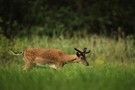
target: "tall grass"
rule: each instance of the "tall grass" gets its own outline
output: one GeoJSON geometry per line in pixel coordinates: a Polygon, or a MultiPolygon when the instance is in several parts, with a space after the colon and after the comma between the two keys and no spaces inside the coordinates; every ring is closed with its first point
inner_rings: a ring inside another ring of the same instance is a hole
{"type": "Polygon", "coordinates": [[[135,66],[134,62],[135,58],[134,53],[134,48],[133,44],[134,40],[130,38],[125,39],[120,39],[117,41],[114,39],[112,39],[101,36],[91,35],[93,36],[86,36],[82,38],[78,36],[75,36],[71,38],[62,36],[58,37],[54,37],[50,38],[45,36],[41,37],[37,36],[34,36],[30,38],[15,38],[14,40],[10,41],[3,37],[1,37],[0,56],[0,90],[22,90],[26,89],[31,90],[135,90],[135,85],[134,87],[135,79],[135,66]],[[75,52],[73,48],[75,47],[81,49],[85,48],[86,47],[91,50],[91,54],[87,55],[87,59],[90,64],[90,66],[86,67],[80,64],[75,64],[71,63],[64,66],[64,68],[59,70],[59,71],[54,70],[48,67],[42,68],[36,67],[27,72],[22,70],[22,68],[23,62],[22,57],[18,57],[14,56],[10,53],[10,50],[18,51],[22,51],[27,48],[30,48],[28,47],[37,48],[56,48],[60,49],[66,53],[70,54],[75,52]]]}
{"type": "Polygon", "coordinates": [[[31,90],[57,90],[55,89],[62,90],[106,90],[134,90],[135,88],[134,84],[135,82],[135,70],[134,65],[129,66],[123,65],[118,65],[108,64],[100,66],[86,67],[80,65],[76,65],[70,64],[72,65],[67,65],[62,69],[58,71],[48,68],[34,68],[27,72],[26,72],[22,70],[20,65],[15,65],[15,64],[2,69],[0,69],[0,89],[3,90],[22,90],[26,89],[31,90]]]}

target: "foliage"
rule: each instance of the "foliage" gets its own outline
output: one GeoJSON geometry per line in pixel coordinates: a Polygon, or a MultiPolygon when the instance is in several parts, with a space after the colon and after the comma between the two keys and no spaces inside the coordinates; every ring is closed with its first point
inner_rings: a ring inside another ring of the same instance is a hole
{"type": "Polygon", "coordinates": [[[133,37],[128,37],[125,41],[125,39],[120,38],[116,41],[115,39],[104,37],[106,36],[99,36],[93,35],[89,36],[85,34],[84,37],[80,36],[79,34],[75,34],[72,38],[63,36],[56,37],[56,36],[51,37],[51,38],[47,36],[37,36],[33,35],[32,37],[15,38],[11,41],[5,37],[4,36],[0,36],[0,44],[1,42],[0,49],[0,89],[3,90],[22,90],[26,89],[33,90],[56,90],[54,89],[63,90],[100,90],[134,90],[135,88],[134,84],[135,82],[135,67],[134,69],[135,61],[135,57],[134,42],[133,37]],[[71,54],[75,53],[74,47],[78,48],[79,49],[84,49],[82,48],[86,47],[89,49],[91,49],[91,53],[87,56],[87,59],[90,64],[90,66],[86,67],[81,64],[77,63],[70,63],[64,66],[64,68],[57,71],[52,69],[47,66],[45,68],[35,67],[28,71],[23,71],[22,67],[24,62],[21,56],[13,56],[11,52],[10,54],[10,49],[17,52],[22,51],[29,47],[36,48],[58,48],[67,53],[71,54]]]}
{"type": "Polygon", "coordinates": [[[134,90],[135,88],[134,84],[135,82],[135,71],[134,64],[132,65],[126,65],[112,64],[108,64],[100,66],[93,66],[93,65],[90,67],[84,67],[80,65],[71,65],[73,64],[67,65],[62,69],[58,71],[48,68],[34,68],[31,70],[27,72],[26,72],[22,70],[20,65],[14,64],[9,65],[11,66],[7,66],[4,68],[0,68],[0,89],[5,90],[23,90],[27,88],[29,90],[56,90],[54,89],[63,90],[76,90],[74,89],[81,90],[100,90],[134,90]]]}
{"type": "Polygon", "coordinates": [[[10,60],[11,56],[9,54],[10,49],[11,45],[10,41],[4,36],[0,35],[0,63],[3,63],[4,64],[10,60]]]}
{"type": "MultiPolygon", "coordinates": [[[[58,48],[65,52],[66,53],[75,53],[74,47],[81,49],[83,49],[84,47],[88,47],[86,48],[91,49],[91,53],[92,54],[88,55],[89,61],[92,61],[98,64],[102,64],[109,62],[113,62],[130,63],[134,63],[135,61],[135,54],[134,45],[134,41],[133,37],[129,37],[126,39],[118,38],[120,39],[116,40],[112,38],[108,38],[104,36],[100,36],[92,35],[86,37],[85,34],[83,37],[78,34],[75,34],[72,38],[63,36],[62,35],[58,37],[54,36],[50,38],[51,37],[45,36],[41,36],[43,37],[33,35],[32,37],[14,38],[12,41],[7,39],[3,36],[1,36],[0,41],[1,44],[0,49],[1,62],[2,61],[6,59],[8,61],[18,61],[19,58],[14,57],[11,53],[10,50],[12,50],[16,52],[19,52],[31,47],[34,48],[58,48]]],[[[19,60],[22,61],[22,59],[19,60]]]]}
{"type": "Polygon", "coordinates": [[[134,29],[135,29],[134,25],[135,17],[135,8],[134,1],[124,0],[103,0],[105,1],[97,0],[57,0],[59,1],[53,0],[11,0],[13,1],[7,0],[0,0],[0,21],[3,33],[6,37],[11,38],[15,36],[16,35],[22,36],[23,35],[29,35],[29,33],[37,32],[37,33],[50,35],[55,33],[56,35],[65,31],[72,33],[73,29],[75,31],[79,31],[86,30],[87,32],[106,33],[110,34],[110,32],[115,32],[119,30],[126,33],[126,34],[133,33],[134,29]],[[31,29],[31,27],[41,27],[41,29],[34,29],[36,30],[31,29]]]}

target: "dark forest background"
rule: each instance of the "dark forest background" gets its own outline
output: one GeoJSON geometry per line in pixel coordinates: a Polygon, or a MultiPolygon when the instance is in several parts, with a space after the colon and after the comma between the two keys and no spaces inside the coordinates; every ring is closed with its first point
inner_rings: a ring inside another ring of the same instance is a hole
{"type": "Polygon", "coordinates": [[[54,34],[58,35],[61,34],[67,33],[72,34],[76,31],[80,31],[80,32],[84,31],[88,33],[105,34],[109,36],[113,35],[114,34],[119,34],[121,33],[126,36],[135,33],[135,1],[133,0],[0,0],[0,33],[8,38],[12,38],[16,36],[28,36],[33,34],[44,35],[48,35],[50,36],[54,34]]]}

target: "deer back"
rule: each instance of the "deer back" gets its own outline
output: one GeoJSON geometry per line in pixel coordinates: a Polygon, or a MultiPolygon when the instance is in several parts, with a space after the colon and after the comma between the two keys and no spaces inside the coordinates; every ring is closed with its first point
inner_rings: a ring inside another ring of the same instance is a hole
{"type": "Polygon", "coordinates": [[[28,48],[30,49],[26,49],[24,52],[24,58],[30,60],[34,61],[36,58],[40,58],[46,60],[60,61],[61,61],[62,57],[63,59],[64,53],[63,52],[57,49],[40,49],[28,48]]]}

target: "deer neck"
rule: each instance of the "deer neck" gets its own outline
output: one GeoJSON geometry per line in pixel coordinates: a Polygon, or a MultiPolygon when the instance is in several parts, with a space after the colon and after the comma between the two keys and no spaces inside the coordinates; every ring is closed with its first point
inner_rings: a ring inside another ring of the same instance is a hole
{"type": "Polygon", "coordinates": [[[64,57],[64,61],[67,62],[72,62],[78,59],[79,58],[75,55],[65,55],[64,57]]]}

